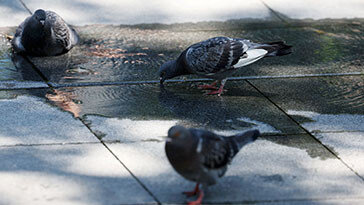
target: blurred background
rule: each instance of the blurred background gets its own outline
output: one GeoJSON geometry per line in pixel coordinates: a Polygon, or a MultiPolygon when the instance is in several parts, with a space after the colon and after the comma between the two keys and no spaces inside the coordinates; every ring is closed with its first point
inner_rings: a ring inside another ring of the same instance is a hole
{"type": "MultiPolygon", "coordinates": [[[[56,11],[71,24],[78,25],[95,24],[99,23],[116,24],[164,23],[175,23],[223,20],[245,18],[255,18],[264,19],[270,17],[269,8],[277,11],[291,18],[303,19],[308,18],[316,19],[331,18],[355,18],[364,17],[364,0],[296,0],[292,1],[286,0],[266,0],[262,1],[258,0],[212,0],[208,1],[204,0],[155,0],[151,1],[145,0],[61,0],[55,0],[51,3],[47,0],[21,0],[32,12],[38,8],[43,8],[56,11]]],[[[12,26],[18,24],[28,15],[17,1],[11,0],[0,0],[0,26],[12,26]]]]}

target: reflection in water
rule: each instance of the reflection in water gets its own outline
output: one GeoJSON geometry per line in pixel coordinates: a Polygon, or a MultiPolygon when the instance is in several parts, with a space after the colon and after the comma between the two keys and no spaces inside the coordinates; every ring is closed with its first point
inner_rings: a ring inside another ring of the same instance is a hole
{"type": "Polygon", "coordinates": [[[332,92],[329,90],[323,90],[322,95],[326,98],[330,99],[329,103],[337,106],[339,105],[342,107],[348,108],[352,110],[354,109],[360,111],[356,113],[364,114],[364,108],[364,93],[364,81],[360,79],[351,78],[348,77],[344,78],[339,78],[325,79],[326,83],[336,91],[332,92]]]}
{"type": "Polygon", "coordinates": [[[65,91],[57,90],[57,89],[52,92],[54,93],[47,93],[45,96],[47,99],[51,101],[57,106],[64,110],[72,113],[75,118],[80,117],[81,108],[80,103],[80,101],[76,100],[77,95],[76,97],[73,93],[65,91]]]}
{"type": "Polygon", "coordinates": [[[195,127],[196,126],[221,130],[226,130],[227,128],[237,130],[243,130],[255,127],[255,123],[248,122],[241,120],[241,113],[237,112],[239,110],[234,110],[234,107],[230,106],[229,103],[225,102],[224,98],[214,98],[209,96],[205,96],[197,98],[192,96],[185,95],[185,98],[179,96],[174,93],[169,91],[162,86],[161,85],[159,96],[159,102],[164,108],[173,113],[176,117],[181,118],[184,122],[186,126],[191,126],[193,123],[195,127]]]}
{"type": "Polygon", "coordinates": [[[21,77],[19,74],[11,61],[10,52],[10,44],[4,37],[3,39],[0,33],[0,80],[10,80],[21,79],[21,77]]]}
{"type": "Polygon", "coordinates": [[[31,62],[25,57],[16,53],[12,52],[11,57],[12,62],[16,68],[18,73],[22,76],[21,77],[20,79],[30,81],[43,81],[40,76],[36,73],[31,62]]]}
{"type": "Polygon", "coordinates": [[[89,51],[86,52],[86,55],[102,57],[111,58],[125,58],[129,56],[143,56],[148,55],[145,53],[140,53],[142,52],[136,53],[126,53],[127,50],[126,49],[116,48],[105,48],[104,45],[97,45],[93,48],[90,48],[89,51]]]}

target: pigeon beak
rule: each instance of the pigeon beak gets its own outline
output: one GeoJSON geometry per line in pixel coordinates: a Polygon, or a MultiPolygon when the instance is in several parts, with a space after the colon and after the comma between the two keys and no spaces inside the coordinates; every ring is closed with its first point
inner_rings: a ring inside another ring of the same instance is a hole
{"type": "Polygon", "coordinates": [[[42,25],[43,26],[44,26],[45,20],[41,20],[39,21],[42,25]]]}
{"type": "Polygon", "coordinates": [[[165,80],[163,77],[160,77],[160,84],[163,84],[165,80]]]}

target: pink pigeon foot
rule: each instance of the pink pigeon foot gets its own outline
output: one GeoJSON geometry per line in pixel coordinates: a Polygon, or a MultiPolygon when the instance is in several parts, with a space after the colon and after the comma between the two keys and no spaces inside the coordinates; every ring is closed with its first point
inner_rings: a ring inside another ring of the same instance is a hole
{"type": "Polygon", "coordinates": [[[216,85],[218,81],[216,81],[211,84],[198,85],[199,90],[200,89],[207,90],[218,90],[218,86],[217,88],[216,85]]]}

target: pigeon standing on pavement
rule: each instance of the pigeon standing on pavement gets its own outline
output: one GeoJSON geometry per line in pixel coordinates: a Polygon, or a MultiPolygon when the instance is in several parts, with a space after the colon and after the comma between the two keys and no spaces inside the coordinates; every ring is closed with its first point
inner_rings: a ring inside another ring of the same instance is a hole
{"type": "Polygon", "coordinates": [[[36,56],[54,56],[63,54],[68,52],[72,48],[79,42],[79,37],[75,30],[68,25],[66,23],[59,15],[52,11],[45,11],[39,8],[33,15],[27,18],[21,23],[17,29],[14,37],[12,43],[15,52],[20,53],[25,53],[29,55],[36,56]]]}
{"type": "Polygon", "coordinates": [[[215,90],[207,94],[217,94],[220,96],[224,90],[223,90],[227,77],[240,68],[248,65],[264,57],[283,56],[291,53],[291,46],[287,45],[283,41],[262,44],[251,42],[250,40],[225,37],[215,37],[192,45],[182,52],[179,57],[175,60],[170,61],[162,65],[159,71],[160,81],[161,85],[166,79],[170,79],[177,76],[191,74],[196,74],[205,77],[217,80],[212,84],[199,86],[204,89],[211,89],[215,90]],[[217,82],[221,83],[219,88],[216,87],[217,82]]]}
{"type": "Polygon", "coordinates": [[[221,136],[205,130],[195,129],[188,129],[179,125],[169,128],[168,135],[165,146],[166,155],[173,168],[186,179],[193,181],[197,183],[195,189],[190,192],[183,192],[188,196],[199,195],[196,201],[189,202],[189,205],[196,205],[201,204],[204,194],[203,189],[207,188],[207,186],[215,184],[219,178],[223,176],[227,170],[228,165],[243,146],[251,142],[255,141],[260,134],[258,130],[249,131],[228,137],[221,136]],[[202,184],[202,191],[199,187],[199,184],[202,184]]]}

